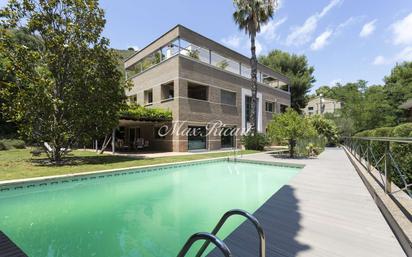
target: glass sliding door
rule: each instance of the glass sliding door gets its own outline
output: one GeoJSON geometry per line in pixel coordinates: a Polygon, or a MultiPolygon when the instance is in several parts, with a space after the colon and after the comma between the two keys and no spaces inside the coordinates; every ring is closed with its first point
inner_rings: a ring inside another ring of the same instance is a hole
{"type": "Polygon", "coordinates": [[[235,146],[235,137],[232,132],[233,130],[234,132],[234,128],[225,128],[222,130],[221,137],[221,148],[231,148],[235,146]]]}
{"type": "Polygon", "coordinates": [[[203,150],[207,149],[207,147],[206,142],[207,144],[206,135],[206,127],[204,126],[189,126],[189,130],[190,132],[188,136],[188,150],[203,150]]]}

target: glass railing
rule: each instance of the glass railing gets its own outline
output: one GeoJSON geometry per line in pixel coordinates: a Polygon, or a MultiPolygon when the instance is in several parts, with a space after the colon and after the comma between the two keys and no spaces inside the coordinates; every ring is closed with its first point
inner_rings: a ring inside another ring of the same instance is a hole
{"type": "MultiPolygon", "coordinates": [[[[251,69],[250,65],[245,64],[220,55],[220,54],[205,48],[198,46],[183,39],[178,38],[172,41],[126,69],[126,73],[128,78],[136,75],[178,54],[180,54],[199,61],[216,67],[223,70],[239,75],[248,79],[251,79],[251,69]]],[[[287,84],[258,70],[257,77],[257,82],[267,85],[271,87],[280,89],[285,91],[289,91],[289,88],[287,84]]]]}

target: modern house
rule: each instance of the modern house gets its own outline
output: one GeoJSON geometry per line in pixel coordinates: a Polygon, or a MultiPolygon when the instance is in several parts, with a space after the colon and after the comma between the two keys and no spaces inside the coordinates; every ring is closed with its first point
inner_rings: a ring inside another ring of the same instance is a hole
{"type": "Polygon", "coordinates": [[[409,121],[412,121],[412,98],[411,98],[406,101],[406,102],[399,106],[400,108],[405,110],[407,111],[409,115],[408,116],[409,121]]]}
{"type": "Polygon", "coordinates": [[[333,99],[325,98],[321,96],[316,96],[318,97],[313,98],[308,102],[307,106],[303,109],[302,109],[305,114],[309,116],[317,114],[334,113],[338,110],[342,108],[342,103],[333,99]]]}
{"type": "MultiPolygon", "coordinates": [[[[148,45],[127,59],[124,64],[128,80],[132,82],[132,88],[126,92],[129,101],[143,106],[168,109],[172,111],[173,122],[168,124],[176,129],[174,135],[159,136],[158,130],[162,127],[162,123],[127,120],[120,120],[120,128],[116,134],[116,138],[120,138],[124,144],[133,147],[133,142],[143,138],[150,150],[172,151],[205,150],[215,150],[240,146],[240,138],[232,135],[204,135],[210,128],[211,122],[218,120],[222,122],[226,129],[240,129],[244,130],[248,127],[251,93],[251,71],[249,58],[187,28],[181,25],[177,25],[148,45]],[[201,131],[200,135],[188,135],[184,132],[188,129],[201,131]]],[[[290,104],[289,78],[263,65],[258,64],[258,101],[257,105],[258,119],[257,129],[261,132],[265,132],[266,127],[273,114],[283,112],[290,104]]]]}

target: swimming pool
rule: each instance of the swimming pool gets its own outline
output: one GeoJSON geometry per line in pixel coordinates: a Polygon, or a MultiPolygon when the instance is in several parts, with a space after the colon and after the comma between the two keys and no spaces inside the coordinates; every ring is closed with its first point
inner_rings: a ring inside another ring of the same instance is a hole
{"type": "MultiPolygon", "coordinates": [[[[299,168],[220,160],[215,160],[132,170],[82,177],[3,189],[0,193],[0,228],[31,257],[75,257],[106,256],[111,257],[144,256],[174,257],[191,234],[201,231],[210,231],[225,212],[233,208],[240,208],[252,213],[299,171],[299,168]]],[[[226,224],[219,235],[222,239],[237,227],[244,220],[235,218],[226,224]]]]}

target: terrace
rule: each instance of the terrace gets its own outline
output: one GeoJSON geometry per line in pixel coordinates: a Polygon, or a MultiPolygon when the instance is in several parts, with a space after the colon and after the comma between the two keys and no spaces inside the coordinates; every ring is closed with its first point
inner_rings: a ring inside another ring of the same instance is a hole
{"type": "MultiPolygon", "coordinates": [[[[251,79],[251,70],[249,58],[231,50],[230,49],[188,29],[181,25],[178,25],[140,51],[126,60],[125,66],[127,79],[130,79],[176,56],[181,56],[219,69],[242,78],[251,79]]],[[[283,75],[274,71],[266,66],[259,64],[257,75],[257,79],[259,84],[284,91],[289,92],[288,79],[283,75]]]]}

